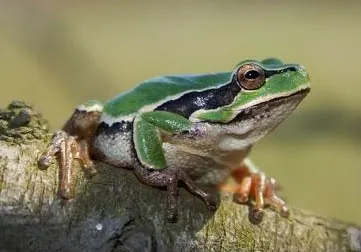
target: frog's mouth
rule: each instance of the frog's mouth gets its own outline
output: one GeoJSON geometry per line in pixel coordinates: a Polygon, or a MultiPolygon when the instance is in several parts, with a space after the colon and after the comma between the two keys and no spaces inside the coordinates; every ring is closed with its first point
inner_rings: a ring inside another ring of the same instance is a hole
{"type": "Polygon", "coordinates": [[[264,101],[242,110],[237,115],[231,122],[238,122],[251,119],[256,119],[260,120],[265,119],[272,116],[276,109],[279,108],[277,112],[283,114],[285,117],[294,110],[297,106],[309,92],[311,88],[308,88],[298,91],[287,96],[278,97],[270,100],[264,101]]]}

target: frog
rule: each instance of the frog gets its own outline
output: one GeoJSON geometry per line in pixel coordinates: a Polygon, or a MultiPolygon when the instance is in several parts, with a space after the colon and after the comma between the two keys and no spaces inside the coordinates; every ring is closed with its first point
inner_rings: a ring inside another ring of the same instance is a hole
{"type": "Polygon", "coordinates": [[[215,211],[217,207],[212,195],[201,189],[202,185],[220,186],[225,185],[225,181],[232,179],[236,184],[232,190],[235,202],[252,205],[252,216],[256,219],[262,220],[265,208],[270,205],[284,217],[288,217],[290,212],[286,203],[276,192],[278,184],[274,178],[268,176],[250,160],[249,155],[253,145],[277,127],[283,120],[287,118],[310,91],[310,76],[301,64],[285,63],[275,57],[262,60],[244,60],[234,66],[231,71],[180,75],[167,75],[146,80],[127,92],[121,93],[105,103],[94,100],[86,102],[77,107],[61,129],[55,132],[49,144],[38,160],[39,167],[46,170],[56,159],[59,164],[60,177],[58,195],[66,201],[75,198],[73,171],[76,159],[84,169],[92,174],[96,174],[95,163],[102,162],[118,167],[131,169],[140,182],[153,187],[165,188],[167,192],[166,209],[166,218],[171,222],[178,221],[178,196],[181,182],[189,191],[200,198],[210,210],[215,211]]]}

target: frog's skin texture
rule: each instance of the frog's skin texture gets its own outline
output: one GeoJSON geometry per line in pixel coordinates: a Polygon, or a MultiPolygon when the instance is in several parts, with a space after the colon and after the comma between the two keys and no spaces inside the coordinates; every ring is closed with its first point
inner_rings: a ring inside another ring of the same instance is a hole
{"type": "Polygon", "coordinates": [[[239,184],[233,191],[238,202],[245,203],[250,200],[254,203],[253,218],[262,219],[265,203],[278,208],[283,216],[288,216],[289,212],[284,201],[275,194],[275,179],[266,177],[247,157],[253,145],[278,125],[291,113],[310,90],[309,76],[301,66],[296,64],[285,64],[275,59],[268,59],[260,62],[251,60],[240,62],[233,71],[214,74],[191,75],[158,77],[144,82],[129,92],[121,94],[103,105],[96,101],[91,101],[78,107],[61,131],[56,132],[51,143],[39,160],[39,166],[48,167],[55,156],[59,162],[61,174],[60,196],[65,199],[73,198],[74,194],[71,173],[73,159],[79,159],[83,167],[94,173],[93,160],[103,161],[118,167],[132,168],[140,181],[153,186],[166,187],[168,191],[168,209],[167,218],[171,221],[177,221],[177,211],[178,182],[183,181],[190,191],[202,198],[210,209],[216,209],[210,195],[198,188],[199,184],[221,185],[231,175],[239,184]]]}

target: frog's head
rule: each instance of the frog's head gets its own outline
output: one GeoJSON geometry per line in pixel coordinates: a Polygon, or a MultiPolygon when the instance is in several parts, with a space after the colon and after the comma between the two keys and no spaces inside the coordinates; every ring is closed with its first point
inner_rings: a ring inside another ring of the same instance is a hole
{"type": "Polygon", "coordinates": [[[257,121],[261,124],[266,122],[267,118],[277,124],[283,120],[299,103],[306,95],[310,89],[310,84],[309,75],[301,65],[295,64],[284,64],[280,61],[276,59],[267,59],[262,61],[248,60],[240,62],[234,69],[232,73],[232,82],[236,83],[240,87],[240,91],[231,104],[216,109],[199,111],[191,115],[199,121],[207,121],[223,123],[229,123],[235,120],[240,121],[250,120],[257,121]]]}
{"type": "Polygon", "coordinates": [[[262,102],[274,96],[288,96],[296,92],[303,90],[309,90],[310,86],[309,77],[303,66],[296,64],[284,64],[280,61],[276,59],[267,59],[260,62],[252,60],[243,61],[236,66],[233,72],[233,77],[240,87],[242,91],[238,101],[242,103],[246,103],[251,100],[255,101],[257,100],[262,102]]]}

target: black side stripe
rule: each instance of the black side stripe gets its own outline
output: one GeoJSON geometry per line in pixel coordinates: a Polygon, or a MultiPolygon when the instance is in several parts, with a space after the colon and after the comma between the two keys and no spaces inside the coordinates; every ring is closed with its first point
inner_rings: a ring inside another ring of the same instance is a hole
{"type": "Polygon", "coordinates": [[[122,121],[114,123],[110,126],[106,123],[105,122],[101,122],[98,127],[96,133],[96,135],[100,134],[115,135],[122,132],[131,132],[133,127],[132,122],[126,121],[122,121]]]}
{"type": "Polygon", "coordinates": [[[219,107],[231,104],[236,96],[241,90],[240,86],[236,82],[233,78],[232,82],[231,82],[221,87],[202,91],[194,91],[186,94],[174,100],[171,100],[155,108],[155,110],[166,111],[175,113],[183,116],[187,119],[194,112],[200,109],[204,109],[206,110],[211,109],[215,109],[219,107]]]}

